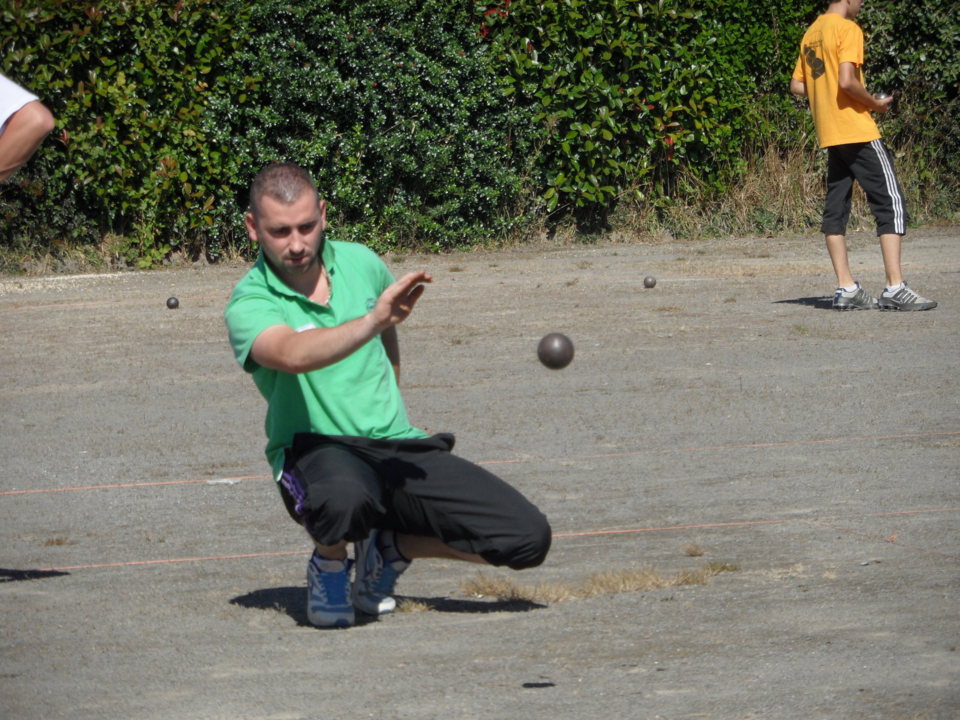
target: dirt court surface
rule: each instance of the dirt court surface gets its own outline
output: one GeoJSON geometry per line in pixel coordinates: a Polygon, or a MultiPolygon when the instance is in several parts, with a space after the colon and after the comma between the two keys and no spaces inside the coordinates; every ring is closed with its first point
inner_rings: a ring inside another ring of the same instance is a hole
{"type": "MultiPolygon", "coordinates": [[[[584,584],[594,573],[648,568],[666,575],[719,563],[732,567],[704,584],[541,603],[478,597],[463,590],[477,566],[419,560],[401,580],[398,593],[431,609],[395,614],[342,631],[317,631],[304,621],[306,537],[286,516],[262,458],[264,403],[229,351],[221,318],[226,298],[246,267],[208,267],[81,277],[0,278],[0,459],[0,717],[14,719],[485,719],[604,718],[940,719],[960,715],[960,228],[915,230],[904,243],[905,272],[913,287],[941,305],[924,313],[836,312],[828,309],[833,276],[819,237],[582,246],[426,257],[385,258],[396,274],[425,266],[436,278],[401,333],[404,393],[415,425],[458,434],[458,453],[487,466],[517,486],[548,514],[556,535],[547,563],[527,572],[486,571],[522,584],[584,584]],[[536,362],[536,342],[550,330],[573,338],[577,357],[565,370],[549,371],[536,362]],[[656,275],[656,288],[643,289],[643,276],[656,275]]],[[[851,238],[852,265],[868,290],[878,294],[884,275],[874,237],[851,238]]]]}

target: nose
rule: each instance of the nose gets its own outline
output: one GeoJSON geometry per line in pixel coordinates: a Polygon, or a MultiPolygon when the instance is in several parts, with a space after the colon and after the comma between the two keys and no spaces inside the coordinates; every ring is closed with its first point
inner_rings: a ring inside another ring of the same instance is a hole
{"type": "Polygon", "coordinates": [[[289,251],[293,254],[301,254],[306,250],[307,244],[305,235],[295,230],[291,235],[289,246],[289,251]]]}

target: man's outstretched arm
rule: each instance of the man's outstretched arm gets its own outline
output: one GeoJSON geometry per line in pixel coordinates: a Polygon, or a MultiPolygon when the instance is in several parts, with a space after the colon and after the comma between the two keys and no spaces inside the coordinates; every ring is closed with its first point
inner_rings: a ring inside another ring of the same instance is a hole
{"type": "Polygon", "coordinates": [[[380,334],[402,322],[411,314],[416,303],[432,277],[423,270],[406,274],[384,290],[373,309],[365,315],[335,327],[314,329],[298,332],[285,325],[270,326],[258,335],[251,348],[251,358],[261,366],[293,374],[307,372],[328,366],[346,357],[380,334]]]}

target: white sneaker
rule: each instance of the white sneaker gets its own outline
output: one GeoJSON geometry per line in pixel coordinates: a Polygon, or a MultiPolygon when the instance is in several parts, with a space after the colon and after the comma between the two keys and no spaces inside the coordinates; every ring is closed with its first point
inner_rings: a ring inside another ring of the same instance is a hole
{"type": "Polygon", "coordinates": [[[877,307],[877,300],[868,294],[857,280],[855,290],[849,292],[841,288],[837,288],[833,300],[832,305],[834,309],[842,311],[849,310],[855,310],[872,309],[877,307]]]}
{"type": "Polygon", "coordinates": [[[878,302],[880,310],[922,311],[932,309],[936,307],[938,303],[922,297],[908,287],[907,283],[904,281],[900,289],[888,294],[886,289],[881,294],[878,302]]]}

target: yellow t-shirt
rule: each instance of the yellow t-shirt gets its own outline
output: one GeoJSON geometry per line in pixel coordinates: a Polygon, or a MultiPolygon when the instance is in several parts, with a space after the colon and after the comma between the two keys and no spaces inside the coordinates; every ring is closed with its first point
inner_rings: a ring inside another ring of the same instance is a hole
{"type": "Polygon", "coordinates": [[[856,23],[837,14],[827,13],[816,19],[803,36],[800,53],[792,78],[805,83],[819,143],[822,148],[836,145],[871,141],[879,138],[880,134],[868,108],[842,91],[839,86],[839,67],[842,62],[853,62],[862,84],[863,42],[863,32],[856,23]]]}

